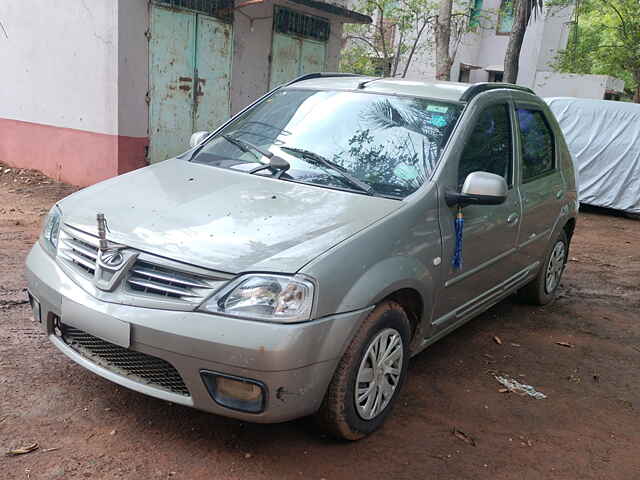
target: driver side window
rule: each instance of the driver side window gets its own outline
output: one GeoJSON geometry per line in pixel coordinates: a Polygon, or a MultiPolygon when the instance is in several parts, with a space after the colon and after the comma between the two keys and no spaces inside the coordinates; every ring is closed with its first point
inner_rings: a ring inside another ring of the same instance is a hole
{"type": "Polygon", "coordinates": [[[459,162],[458,173],[458,183],[461,187],[468,174],[477,171],[482,171],[496,174],[504,177],[509,187],[512,187],[512,132],[508,106],[506,103],[493,105],[485,109],[480,115],[473,131],[467,141],[459,162]]]}

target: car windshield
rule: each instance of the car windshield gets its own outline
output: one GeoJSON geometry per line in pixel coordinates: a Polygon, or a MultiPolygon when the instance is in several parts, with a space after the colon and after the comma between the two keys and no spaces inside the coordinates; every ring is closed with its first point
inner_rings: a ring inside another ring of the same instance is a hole
{"type": "Polygon", "coordinates": [[[277,177],[281,179],[368,194],[402,198],[414,192],[429,178],[439,159],[443,148],[460,114],[461,107],[456,104],[422,98],[354,92],[295,89],[280,90],[249,110],[224,128],[196,153],[192,160],[197,163],[277,177]],[[269,163],[265,151],[286,160],[291,167],[285,172],[256,168],[269,163]]]}

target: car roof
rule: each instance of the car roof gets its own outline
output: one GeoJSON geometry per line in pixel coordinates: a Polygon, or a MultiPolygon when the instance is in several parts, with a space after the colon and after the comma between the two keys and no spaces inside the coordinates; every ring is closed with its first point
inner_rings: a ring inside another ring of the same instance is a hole
{"type": "Polygon", "coordinates": [[[436,99],[445,101],[460,102],[468,101],[476,94],[484,91],[498,89],[512,89],[533,93],[529,89],[510,84],[496,83],[464,83],[445,81],[418,81],[402,79],[374,77],[353,75],[329,74],[312,74],[295,80],[289,83],[286,87],[307,89],[360,91],[372,93],[403,95],[436,99]]]}

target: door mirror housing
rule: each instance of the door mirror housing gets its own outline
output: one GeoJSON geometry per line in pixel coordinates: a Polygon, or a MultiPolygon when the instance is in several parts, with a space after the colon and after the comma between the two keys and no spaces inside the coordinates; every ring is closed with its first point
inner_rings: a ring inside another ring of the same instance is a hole
{"type": "Polygon", "coordinates": [[[461,206],[472,205],[496,205],[504,203],[507,197],[508,187],[506,181],[502,176],[487,172],[479,171],[471,173],[467,176],[460,192],[446,192],[446,201],[449,206],[457,205],[461,206]]]}
{"type": "Polygon", "coordinates": [[[209,136],[211,132],[203,131],[200,131],[193,133],[190,138],[189,144],[190,148],[192,148],[200,144],[209,136]]]}

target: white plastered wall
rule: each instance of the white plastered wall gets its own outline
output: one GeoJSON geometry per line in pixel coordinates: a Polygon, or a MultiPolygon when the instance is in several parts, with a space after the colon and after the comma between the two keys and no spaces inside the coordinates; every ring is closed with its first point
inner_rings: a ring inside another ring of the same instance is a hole
{"type": "Polygon", "coordinates": [[[616,78],[605,75],[591,75],[571,74],[539,71],[536,75],[535,85],[533,86],[535,93],[542,97],[557,97],[561,96],[572,97],[598,99],[603,99],[606,91],[622,92],[624,88],[624,81],[616,78]]]}
{"type": "Polygon", "coordinates": [[[117,83],[118,115],[118,134],[131,137],[146,137],[148,133],[148,107],[145,99],[149,87],[148,76],[148,41],[145,34],[149,26],[149,8],[147,0],[117,0],[118,6],[118,62],[117,83]]]}
{"type": "Polygon", "coordinates": [[[117,134],[117,3],[113,0],[29,0],[9,1],[0,1],[0,20],[6,32],[0,31],[0,118],[10,119],[109,134],[117,134]]]}

